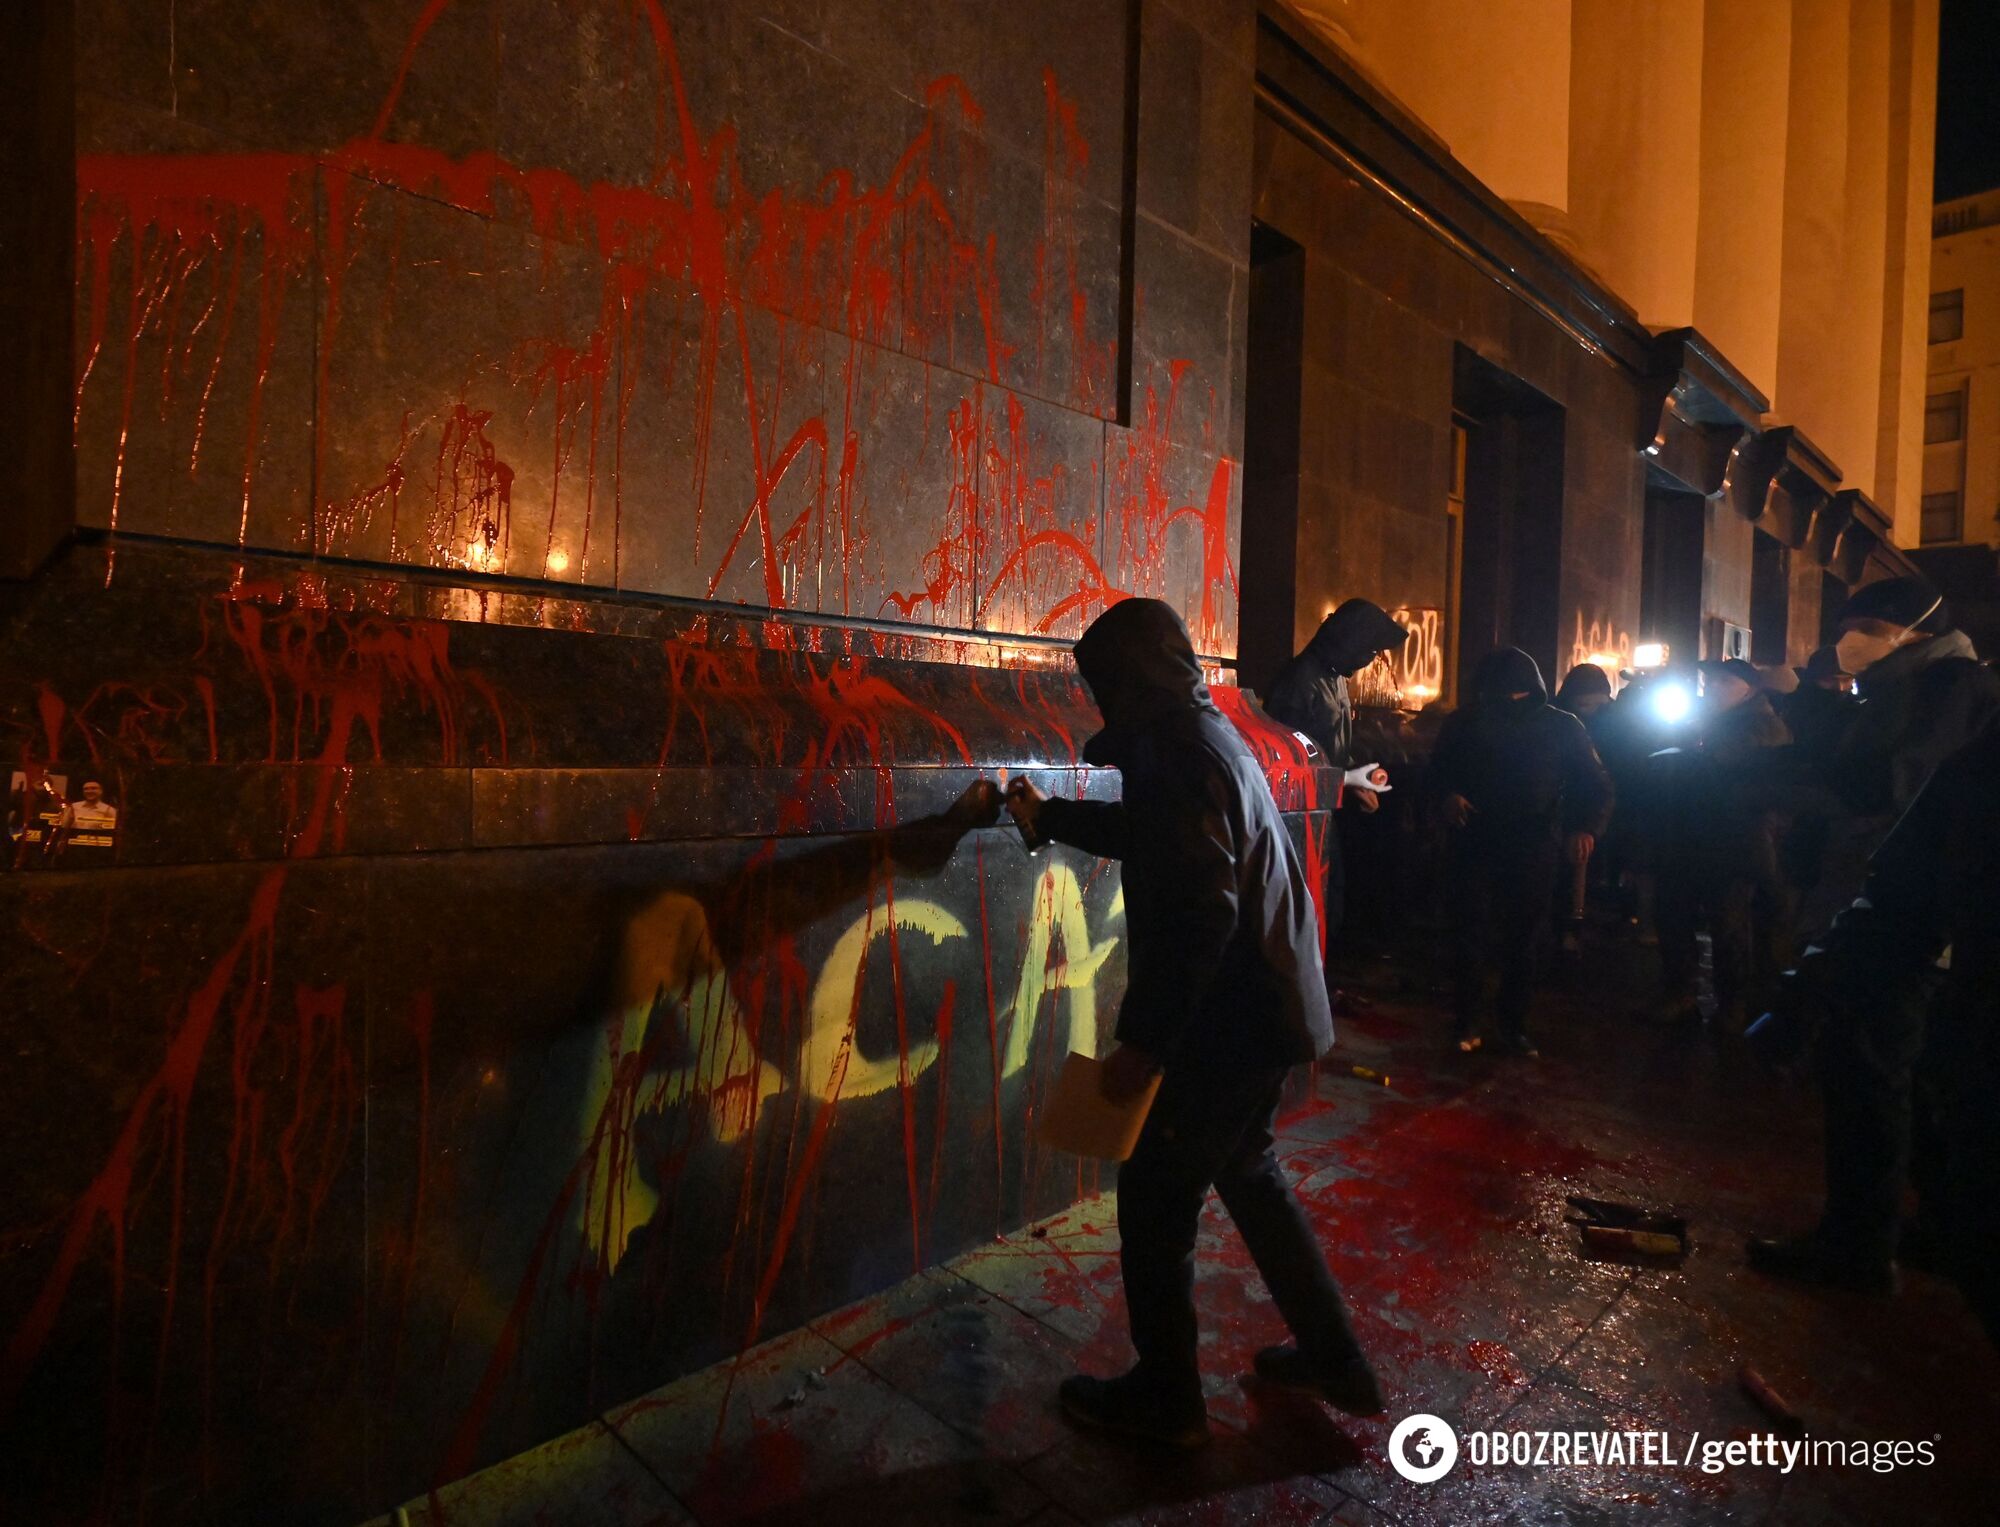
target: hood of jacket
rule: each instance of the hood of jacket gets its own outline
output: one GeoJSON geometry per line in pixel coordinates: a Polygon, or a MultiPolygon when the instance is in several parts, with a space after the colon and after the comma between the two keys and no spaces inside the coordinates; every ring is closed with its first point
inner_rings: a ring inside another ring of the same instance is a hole
{"type": "Polygon", "coordinates": [[[1508,647],[1494,650],[1480,660],[1474,671],[1471,688],[1473,701],[1480,707],[1506,713],[1528,713],[1539,709],[1548,702],[1547,688],[1537,664],[1529,654],[1517,648],[1508,647]],[[1518,693],[1528,697],[1517,702],[1511,698],[1518,693]]]}
{"type": "Polygon", "coordinates": [[[1592,697],[1613,698],[1610,679],[1604,668],[1594,662],[1582,662],[1572,667],[1559,687],[1554,703],[1568,709],[1592,697]]]}
{"type": "Polygon", "coordinates": [[[1347,599],[1322,621],[1306,649],[1320,665],[1335,673],[1348,678],[1368,666],[1379,652],[1400,650],[1411,633],[1370,600],[1359,598],[1347,599]]]}
{"type": "Polygon", "coordinates": [[[1080,636],[1073,650],[1077,667],[1104,718],[1106,726],[1085,745],[1084,756],[1092,764],[1115,765],[1125,740],[1135,731],[1178,711],[1215,711],[1185,624],[1174,608],[1156,599],[1128,598],[1110,607],[1080,636]]]}

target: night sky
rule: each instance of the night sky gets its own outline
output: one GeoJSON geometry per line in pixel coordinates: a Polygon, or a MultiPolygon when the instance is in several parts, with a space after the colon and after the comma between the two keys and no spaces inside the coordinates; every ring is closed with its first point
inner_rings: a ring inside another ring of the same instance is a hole
{"type": "Polygon", "coordinates": [[[2000,5],[1993,0],[1942,0],[1934,200],[1943,201],[2000,186],[2000,47],[2000,5]]]}

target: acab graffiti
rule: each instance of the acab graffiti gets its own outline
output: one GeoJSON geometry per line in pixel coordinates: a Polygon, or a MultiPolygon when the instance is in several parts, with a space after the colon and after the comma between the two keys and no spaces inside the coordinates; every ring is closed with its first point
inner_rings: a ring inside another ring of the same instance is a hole
{"type": "MultiPolygon", "coordinates": [[[[946,1028],[924,1039],[904,1038],[893,1055],[865,1053],[859,1031],[870,961],[886,951],[899,986],[904,976],[894,943],[916,937],[936,948],[974,936],[955,912],[929,898],[876,894],[837,936],[813,981],[791,1076],[773,1064],[751,1026],[700,899],[677,888],[660,893],[626,924],[615,1003],[585,1085],[577,1118],[579,1148],[593,1168],[575,1223],[589,1263],[606,1275],[616,1270],[633,1235],[653,1220],[660,1207],[658,1190],[645,1178],[636,1136],[646,1116],[679,1107],[693,1108],[711,1139],[728,1146],[753,1134],[769,1100],[791,1087],[823,1109],[910,1085],[940,1062],[946,1028]]],[[[1039,1023],[1059,1006],[1067,1020],[1066,1048],[1096,1053],[1100,976],[1119,945],[1116,935],[1094,940],[1078,874],[1065,863],[1049,863],[1038,874],[1011,1000],[993,1010],[994,1086],[1026,1069],[1039,1023]]],[[[1118,889],[1105,912],[1106,924],[1123,920],[1123,895],[1118,889]]]]}

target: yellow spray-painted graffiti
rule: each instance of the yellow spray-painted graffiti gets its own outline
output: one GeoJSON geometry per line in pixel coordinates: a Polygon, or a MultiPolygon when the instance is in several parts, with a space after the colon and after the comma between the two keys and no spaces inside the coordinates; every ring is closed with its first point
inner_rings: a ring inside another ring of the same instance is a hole
{"type": "Polygon", "coordinates": [[[632,1232],[649,1221],[657,1209],[657,1195],[638,1173],[632,1133],[640,1115],[696,1098],[704,1103],[711,1132],[726,1143],[745,1134],[761,1102],[782,1088],[782,1076],[759,1057],[713,939],[705,908],[685,892],[667,891],[654,900],[627,924],[621,954],[615,1017],[593,1061],[584,1096],[582,1146],[592,1171],[579,1208],[585,1243],[607,1270],[615,1266],[632,1232]],[[655,1016],[677,1007],[682,1015],[684,1064],[664,1071],[647,1069],[647,1041],[655,1016]]]}
{"type": "MultiPolygon", "coordinates": [[[[832,1091],[833,1075],[844,1043],[856,1026],[870,944],[890,929],[889,907],[877,904],[855,919],[837,940],[815,984],[810,1005],[810,1023],[801,1060],[801,1083],[811,1096],[825,1097],[832,1091]]],[[[838,1096],[849,1099],[874,1094],[896,1085],[903,1072],[903,1057],[869,1058],[850,1046],[845,1071],[839,1081],[838,1096]]],[[[897,898],[894,903],[894,927],[927,935],[936,944],[966,935],[967,929],[949,911],[930,901],[897,898]]],[[[906,1073],[914,1078],[936,1061],[939,1047],[934,1039],[910,1045],[906,1073]]]]}
{"type": "MultiPolygon", "coordinates": [[[[590,1169],[577,1226],[591,1258],[606,1273],[616,1268],[631,1238],[658,1213],[658,1193],[640,1174],[634,1133],[641,1116],[685,1103],[699,1104],[707,1130],[722,1144],[735,1143],[751,1129],[765,1100],[785,1089],[789,1080],[759,1055],[700,902],[682,891],[666,891],[635,916],[625,930],[614,1014],[585,1084],[578,1137],[590,1169]],[[682,1031],[670,1037],[653,1033],[656,1021],[679,1021],[682,1031]],[[688,1059],[669,1068],[657,1065],[661,1053],[688,1059]]],[[[1079,879],[1067,864],[1048,863],[1038,877],[1013,997],[1003,1011],[1007,1030],[1002,1076],[1024,1069],[1046,996],[1068,994],[1068,1048],[1095,1053],[1098,1029],[1096,979],[1117,946],[1116,936],[1092,942],[1079,879]]],[[[842,1065],[836,1094],[845,1101],[878,1093],[929,1070],[940,1054],[936,1038],[910,1044],[907,1056],[866,1057],[854,1042],[870,949],[890,928],[889,901],[880,897],[853,919],[835,941],[812,987],[795,1084],[821,1101],[835,1095],[835,1070],[842,1065]]],[[[935,946],[968,936],[963,922],[935,901],[897,896],[893,900],[895,930],[925,936],[935,946]]],[[[1123,917],[1122,887],[1111,899],[1107,920],[1123,917]]],[[[934,1001],[935,994],[911,993],[913,1002],[934,1001]]]]}
{"type": "MultiPolygon", "coordinates": [[[[1069,1049],[1096,1053],[1096,975],[1117,944],[1115,937],[1092,945],[1078,880],[1067,866],[1056,864],[1045,870],[1038,883],[1014,1000],[1009,1009],[1007,1051],[1001,1074],[1010,1076],[1026,1066],[1030,1040],[1046,994],[1066,990],[1069,995],[1069,1049]],[[1051,958],[1052,947],[1059,942],[1061,954],[1051,958]]],[[[1113,917],[1122,913],[1122,886],[1112,907],[1113,917]]]]}

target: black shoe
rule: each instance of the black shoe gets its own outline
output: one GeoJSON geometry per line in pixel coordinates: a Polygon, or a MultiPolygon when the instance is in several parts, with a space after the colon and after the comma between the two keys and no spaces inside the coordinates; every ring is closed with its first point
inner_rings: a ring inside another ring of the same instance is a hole
{"type": "Polygon", "coordinates": [[[1386,1405],[1376,1376],[1366,1359],[1358,1354],[1331,1367],[1317,1362],[1292,1345],[1265,1348],[1256,1355],[1254,1366],[1257,1377],[1275,1386],[1316,1396],[1344,1412],[1361,1418],[1383,1415],[1386,1405]]]}
{"type": "Polygon", "coordinates": [[[1789,1238],[1750,1237],[1746,1246],[1747,1261],[1754,1269],[1767,1275],[1814,1286],[1877,1295],[1894,1295],[1899,1282],[1894,1260],[1877,1260],[1838,1250],[1811,1233],[1789,1238]]]}
{"type": "Polygon", "coordinates": [[[1501,1035],[1494,1047],[1496,1054],[1527,1060],[1536,1060],[1540,1058],[1540,1053],[1526,1035],[1522,1034],[1501,1035]]]}
{"type": "Polygon", "coordinates": [[[1171,1403],[1131,1372],[1116,1378],[1106,1379],[1076,1374],[1059,1385],[1059,1398],[1065,1416],[1077,1425],[1115,1435],[1181,1450],[1196,1449],[1211,1440],[1206,1408],[1197,1395],[1192,1403],[1171,1403]]]}

